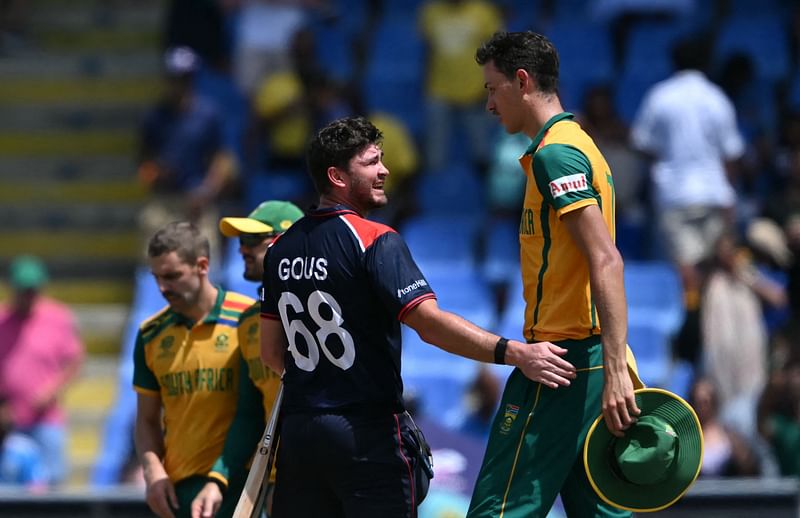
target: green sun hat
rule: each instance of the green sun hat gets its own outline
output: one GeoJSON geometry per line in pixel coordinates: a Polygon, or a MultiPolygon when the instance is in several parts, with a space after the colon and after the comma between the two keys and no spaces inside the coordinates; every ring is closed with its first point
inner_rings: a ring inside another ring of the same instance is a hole
{"type": "Polygon", "coordinates": [[[227,217],[220,219],[219,228],[222,234],[227,237],[233,237],[243,234],[259,234],[282,233],[287,230],[290,226],[304,215],[302,210],[292,203],[287,201],[272,200],[263,202],[246,217],[227,217]]]}
{"type": "Polygon", "coordinates": [[[597,494],[608,504],[626,510],[636,512],[650,512],[662,510],[678,501],[697,478],[701,468],[703,452],[703,436],[699,421],[692,407],[680,397],[666,390],[652,389],[635,390],[636,402],[641,411],[636,423],[627,430],[624,437],[618,438],[609,432],[602,415],[596,419],[589,431],[584,447],[584,462],[588,479],[597,494]]]}

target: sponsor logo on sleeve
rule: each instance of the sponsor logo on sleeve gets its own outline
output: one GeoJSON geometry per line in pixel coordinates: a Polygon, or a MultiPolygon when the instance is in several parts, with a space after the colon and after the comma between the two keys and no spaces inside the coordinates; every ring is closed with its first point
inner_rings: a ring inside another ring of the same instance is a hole
{"type": "Polygon", "coordinates": [[[415,290],[419,288],[429,286],[425,279],[419,279],[404,288],[397,288],[397,296],[399,299],[415,290]]]}
{"type": "Polygon", "coordinates": [[[550,182],[549,187],[553,198],[557,198],[571,192],[577,192],[584,191],[589,189],[589,185],[585,174],[574,174],[558,178],[550,182]]]}

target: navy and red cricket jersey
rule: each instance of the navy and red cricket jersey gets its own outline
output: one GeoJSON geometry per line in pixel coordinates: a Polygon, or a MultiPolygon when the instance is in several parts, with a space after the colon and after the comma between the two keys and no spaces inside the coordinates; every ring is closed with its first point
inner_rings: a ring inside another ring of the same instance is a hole
{"type": "Polygon", "coordinates": [[[282,320],[289,346],[285,356],[284,394],[283,411],[289,413],[321,410],[402,409],[401,350],[400,325],[406,314],[422,301],[435,296],[413,259],[402,237],[390,227],[363,218],[345,205],[313,211],[295,223],[273,243],[265,258],[264,291],[262,298],[262,317],[282,320]]]}

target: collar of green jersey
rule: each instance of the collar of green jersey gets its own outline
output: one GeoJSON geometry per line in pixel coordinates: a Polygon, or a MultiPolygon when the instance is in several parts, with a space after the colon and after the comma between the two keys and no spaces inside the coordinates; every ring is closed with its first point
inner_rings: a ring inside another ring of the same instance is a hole
{"type": "Polygon", "coordinates": [[[574,115],[569,112],[563,112],[550,118],[536,135],[531,144],[526,151],[525,154],[533,154],[536,150],[547,131],[556,123],[565,119],[573,119],[574,115]]]}
{"type": "MultiPolygon", "coordinates": [[[[214,305],[205,318],[202,323],[209,323],[213,324],[217,322],[220,316],[222,305],[225,299],[226,292],[220,285],[215,285],[218,292],[214,305]]],[[[191,320],[186,316],[173,311],[170,309],[177,318],[178,322],[182,323],[191,329],[195,324],[195,322],[191,320]]]]}

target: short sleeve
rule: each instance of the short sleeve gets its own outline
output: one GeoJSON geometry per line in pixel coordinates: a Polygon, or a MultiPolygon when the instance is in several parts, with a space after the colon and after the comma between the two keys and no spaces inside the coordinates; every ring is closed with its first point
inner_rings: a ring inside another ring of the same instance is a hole
{"type": "Polygon", "coordinates": [[[424,300],[436,297],[422,273],[414,261],[405,242],[397,232],[387,232],[379,237],[367,251],[365,259],[365,265],[368,276],[384,306],[402,322],[407,312],[424,300]]]}
{"type": "Polygon", "coordinates": [[[592,184],[592,171],[590,163],[586,155],[576,148],[572,146],[561,144],[551,144],[545,146],[535,153],[533,163],[537,185],[543,197],[557,211],[582,201],[581,206],[586,205],[586,201],[596,204],[599,196],[592,184]]]}
{"type": "Polygon", "coordinates": [[[146,362],[144,341],[142,337],[141,330],[137,335],[134,350],[134,364],[133,383],[134,387],[142,389],[146,391],[159,391],[160,387],[156,376],[148,366],[146,362]]]}

